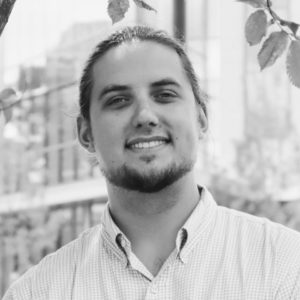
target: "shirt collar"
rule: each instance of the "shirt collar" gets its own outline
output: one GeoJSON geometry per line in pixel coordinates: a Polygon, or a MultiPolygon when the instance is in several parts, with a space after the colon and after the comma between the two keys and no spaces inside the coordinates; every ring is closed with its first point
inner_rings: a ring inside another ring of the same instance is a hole
{"type": "Polygon", "coordinates": [[[187,238],[190,239],[195,235],[201,223],[204,212],[205,213],[204,208],[205,210],[204,203],[205,199],[204,194],[205,196],[204,188],[200,187],[198,187],[199,193],[199,201],[198,203],[181,229],[185,230],[187,235],[187,238]]]}
{"type": "Polygon", "coordinates": [[[107,233],[108,237],[113,244],[114,245],[114,249],[117,253],[119,258],[120,256],[124,262],[128,263],[127,258],[129,257],[131,250],[131,244],[130,242],[122,231],[121,231],[112,218],[109,208],[109,203],[107,203],[103,212],[102,217],[102,222],[104,229],[107,233]],[[125,254],[126,258],[127,259],[124,259],[124,255],[119,256],[121,253],[125,254]]]}
{"type": "MultiPolygon", "coordinates": [[[[176,239],[176,247],[178,255],[182,262],[186,262],[188,255],[192,249],[197,239],[197,238],[206,227],[207,223],[211,220],[212,216],[209,212],[212,212],[212,208],[217,205],[216,204],[212,196],[206,188],[202,186],[203,187],[198,186],[200,200],[185,223],[181,228],[178,233],[176,239]]],[[[130,242],[125,235],[119,228],[115,223],[111,216],[109,209],[109,203],[107,203],[102,216],[102,223],[111,240],[117,247],[129,257],[130,256],[131,246],[130,242]]]]}
{"type": "MultiPolygon", "coordinates": [[[[199,185],[198,189],[199,189],[200,200],[185,223],[179,231],[186,233],[181,235],[183,235],[184,239],[181,239],[181,244],[178,243],[180,246],[178,255],[182,262],[186,263],[189,255],[193,249],[195,245],[199,242],[203,235],[207,230],[209,224],[213,219],[213,215],[217,206],[215,201],[210,193],[205,186],[200,187],[199,185]]],[[[177,247],[177,240],[176,245],[177,247]]]]}
{"type": "Polygon", "coordinates": [[[107,203],[104,210],[102,217],[102,224],[103,224],[105,229],[113,241],[116,241],[117,236],[120,234],[122,235],[123,234],[119,228],[115,223],[112,218],[109,209],[109,203],[107,203]]]}

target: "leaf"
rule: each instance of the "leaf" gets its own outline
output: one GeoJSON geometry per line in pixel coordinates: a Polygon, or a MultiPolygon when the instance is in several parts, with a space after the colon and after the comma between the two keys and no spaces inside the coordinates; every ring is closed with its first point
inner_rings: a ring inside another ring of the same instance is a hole
{"type": "Polygon", "coordinates": [[[299,24],[292,22],[291,23],[290,21],[289,26],[294,35],[297,35],[297,32],[300,26],[299,24]]]}
{"type": "Polygon", "coordinates": [[[10,121],[12,117],[12,105],[14,102],[17,95],[15,91],[11,88],[6,88],[0,92],[0,113],[2,113],[3,111],[5,120],[6,123],[10,121]]]}
{"type": "Polygon", "coordinates": [[[268,26],[271,26],[275,24],[275,21],[272,17],[268,22],[268,26]]]}
{"type": "Polygon", "coordinates": [[[266,8],[267,6],[267,0],[237,0],[238,2],[242,2],[250,5],[254,7],[255,8],[266,8]]]}
{"type": "MultiPolygon", "coordinates": [[[[2,135],[3,135],[3,131],[5,126],[6,121],[5,123],[5,118],[3,113],[0,109],[0,140],[2,135]]],[[[1,108],[1,103],[0,106],[1,108]]]]}
{"type": "Polygon", "coordinates": [[[258,10],[256,11],[250,15],[246,23],[245,30],[245,35],[248,42],[251,46],[254,45],[259,44],[264,36],[266,35],[268,24],[267,16],[265,12],[262,10],[258,10]]]}
{"type": "Polygon", "coordinates": [[[120,21],[124,18],[126,12],[128,11],[129,7],[129,0],[109,0],[107,11],[108,11],[108,14],[111,19],[113,24],[114,24],[120,21]]]}
{"type": "Polygon", "coordinates": [[[282,55],[288,44],[288,34],[285,32],[281,31],[279,32],[275,32],[271,33],[269,37],[265,40],[261,49],[258,54],[258,59],[261,70],[262,70],[274,64],[278,58],[282,55]]]}
{"type": "Polygon", "coordinates": [[[11,120],[12,116],[12,109],[11,107],[9,108],[4,109],[5,105],[0,101],[0,114],[2,114],[3,112],[4,118],[5,123],[7,123],[11,120]]]}
{"type": "Polygon", "coordinates": [[[294,40],[291,44],[288,51],[287,58],[286,67],[287,65],[287,72],[289,77],[291,81],[296,87],[300,88],[300,41],[298,40],[294,40]]]}
{"type": "Polygon", "coordinates": [[[134,0],[134,2],[138,7],[143,8],[148,10],[157,12],[156,9],[155,9],[142,0],[134,0]]]}

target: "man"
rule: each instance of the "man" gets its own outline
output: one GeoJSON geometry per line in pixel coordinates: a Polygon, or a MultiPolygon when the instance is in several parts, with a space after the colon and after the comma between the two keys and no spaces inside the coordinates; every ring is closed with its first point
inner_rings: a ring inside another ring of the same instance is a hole
{"type": "Polygon", "coordinates": [[[200,92],[193,68],[181,45],[164,33],[145,27],[132,27],[116,33],[100,43],[86,64],[80,84],[80,115],[78,119],[78,138],[83,147],[95,155],[106,178],[109,202],[103,216],[102,224],[88,230],[77,239],[41,261],[10,288],[4,299],[51,299],[55,300],[78,299],[284,299],[300,299],[300,234],[267,220],[218,206],[205,188],[197,186],[193,170],[197,155],[197,148],[207,128],[206,103],[200,92]]]}

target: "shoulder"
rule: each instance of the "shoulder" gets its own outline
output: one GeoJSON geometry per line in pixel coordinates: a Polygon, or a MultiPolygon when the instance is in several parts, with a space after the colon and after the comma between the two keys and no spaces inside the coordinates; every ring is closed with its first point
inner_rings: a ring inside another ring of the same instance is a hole
{"type": "Polygon", "coordinates": [[[274,246],[275,246],[279,249],[290,249],[291,247],[295,248],[300,249],[300,232],[294,230],[287,227],[283,225],[272,221],[266,218],[260,217],[255,216],[247,213],[224,207],[218,206],[217,210],[217,214],[220,219],[226,224],[228,229],[233,229],[236,231],[243,231],[243,233],[248,233],[248,235],[256,237],[261,240],[263,237],[265,242],[266,241],[270,242],[274,246]]]}
{"type": "Polygon", "coordinates": [[[61,289],[67,288],[71,284],[76,271],[76,267],[85,251],[85,255],[88,248],[93,248],[94,241],[99,241],[100,234],[102,226],[98,225],[89,229],[81,234],[78,238],[59,249],[55,252],[44,257],[39,264],[30,269],[15,282],[11,285],[4,298],[6,300],[16,300],[23,299],[21,300],[37,299],[48,299],[50,287],[61,289]]]}
{"type": "Polygon", "coordinates": [[[259,261],[255,267],[265,268],[265,272],[269,277],[272,283],[272,290],[276,299],[296,299],[300,298],[300,233],[283,225],[273,222],[267,219],[251,215],[246,213],[223,207],[218,206],[217,215],[219,225],[218,228],[224,227],[223,234],[227,233],[233,244],[238,245],[239,249],[243,249],[243,253],[249,258],[256,257],[259,261]],[[297,297],[293,296],[297,294],[297,297]]]}
{"type": "Polygon", "coordinates": [[[79,262],[82,256],[82,253],[91,248],[94,242],[99,240],[98,238],[100,234],[101,224],[87,230],[81,234],[78,238],[59,249],[55,252],[46,256],[37,266],[35,273],[39,279],[44,278],[48,281],[55,277],[62,277],[60,279],[64,279],[63,277],[68,277],[72,275],[76,266],[79,262]]]}

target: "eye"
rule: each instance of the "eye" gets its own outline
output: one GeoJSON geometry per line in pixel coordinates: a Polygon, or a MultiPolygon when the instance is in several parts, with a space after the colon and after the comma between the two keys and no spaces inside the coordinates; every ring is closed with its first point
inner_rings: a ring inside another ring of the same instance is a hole
{"type": "Polygon", "coordinates": [[[174,100],[177,96],[177,95],[174,91],[168,90],[162,90],[164,91],[160,91],[154,94],[155,99],[160,102],[170,102],[174,100]]]}
{"type": "Polygon", "coordinates": [[[116,96],[109,98],[106,102],[106,106],[108,107],[117,108],[121,108],[129,104],[130,102],[130,98],[127,96],[119,95],[121,96],[116,96]]]}

